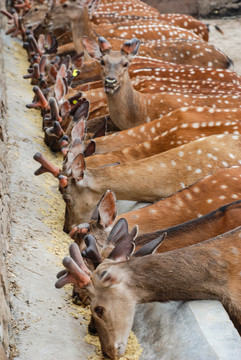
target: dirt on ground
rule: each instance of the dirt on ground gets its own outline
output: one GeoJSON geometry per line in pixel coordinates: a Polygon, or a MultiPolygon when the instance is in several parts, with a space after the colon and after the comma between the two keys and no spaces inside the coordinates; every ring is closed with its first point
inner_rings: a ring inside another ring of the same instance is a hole
{"type": "MultiPolygon", "coordinates": [[[[61,156],[50,152],[43,142],[43,137],[41,119],[39,111],[27,109],[25,105],[32,102],[33,95],[32,87],[27,80],[23,80],[23,76],[27,73],[28,61],[20,40],[12,39],[1,32],[4,45],[3,51],[6,71],[8,108],[7,114],[8,152],[8,159],[10,174],[10,191],[12,215],[11,232],[11,240],[8,261],[10,287],[10,298],[12,314],[11,359],[20,360],[70,360],[88,359],[94,356],[95,347],[84,341],[87,334],[88,313],[83,312],[82,308],[73,305],[71,299],[71,289],[56,290],[54,286],[56,273],[61,269],[61,261],[63,256],[67,255],[70,238],[62,231],[64,214],[64,203],[58,191],[58,181],[48,173],[38,177],[34,176],[34,171],[38,168],[38,164],[33,160],[33,155],[40,150],[52,162],[61,167],[61,156]]],[[[223,36],[211,26],[210,42],[229,56],[234,61],[234,70],[241,74],[240,47],[241,43],[240,32],[241,18],[228,18],[203,21],[219,25],[223,31],[223,36]]]]}

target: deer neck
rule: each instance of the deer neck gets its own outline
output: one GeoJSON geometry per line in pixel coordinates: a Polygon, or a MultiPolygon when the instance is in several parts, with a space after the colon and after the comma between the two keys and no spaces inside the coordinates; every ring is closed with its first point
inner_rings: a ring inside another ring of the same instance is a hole
{"type": "Polygon", "coordinates": [[[130,128],[136,126],[140,124],[140,119],[146,118],[146,112],[142,94],[134,90],[128,72],[125,72],[123,82],[118,92],[112,95],[107,95],[108,104],[111,118],[114,124],[122,130],[130,128]]]}
{"type": "Polygon", "coordinates": [[[212,247],[212,240],[199,245],[193,246],[163,254],[145,256],[145,261],[141,258],[134,259],[126,263],[119,264],[120,266],[127,267],[131,274],[126,285],[132,287],[137,303],[143,303],[156,301],[161,302],[172,301],[183,301],[209,299],[225,300],[224,294],[228,280],[227,267],[227,263],[224,255],[220,256],[221,251],[219,249],[212,247]]]}
{"type": "MultiPolygon", "coordinates": [[[[80,18],[71,19],[71,27],[73,40],[75,48],[78,54],[79,54],[84,51],[83,41],[82,43],[83,36],[87,36],[91,38],[96,39],[96,36],[93,29],[92,30],[92,25],[89,19],[88,12],[87,8],[85,6],[84,8],[80,18]]],[[[89,56],[88,58],[87,55],[85,60],[89,60],[89,56]]]]}
{"type": "MultiPolygon", "coordinates": [[[[143,174],[149,174],[152,176],[155,159],[153,165],[150,159],[142,159],[142,160],[116,165],[109,165],[98,168],[90,168],[85,171],[88,178],[88,191],[91,193],[95,193],[99,198],[108,189],[112,189],[116,195],[117,199],[131,200],[152,202],[162,197],[165,197],[169,195],[170,191],[174,192],[175,191],[173,187],[164,188],[160,183],[159,174],[152,180],[153,187],[147,189],[146,179],[143,180],[143,174]],[[160,191],[158,187],[160,184],[160,191]]],[[[162,171],[162,178],[161,183],[165,184],[168,180],[170,173],[167,168],[165,172],[160,168],[162,171]]]]}

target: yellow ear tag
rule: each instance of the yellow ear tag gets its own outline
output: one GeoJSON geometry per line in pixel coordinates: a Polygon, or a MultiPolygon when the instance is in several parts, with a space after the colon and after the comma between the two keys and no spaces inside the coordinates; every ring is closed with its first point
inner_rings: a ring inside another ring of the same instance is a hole
{"type": "Polygon", "coordinates": [[[74,106],[77,102],[77,100],[73,100],[73,101],[74,106]]]}
{"type": "Polygon", "coordinates": [[[45,45],[45,49],[48,49],[48,47],[49,46],[45,45]]]}
{"type": "Polygon", "coordinates": [[[78,70],[76,69],[74,69],[72,73],[72,74],[75,78],[78,74],[78,70]]]}

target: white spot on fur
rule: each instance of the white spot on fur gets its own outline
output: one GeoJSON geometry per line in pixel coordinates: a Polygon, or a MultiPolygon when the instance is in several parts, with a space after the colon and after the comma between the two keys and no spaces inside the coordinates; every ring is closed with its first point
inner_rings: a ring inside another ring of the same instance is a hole
{"type": "Polygon", "coordinates": [[[199,193],[200,191],[201,190],[197,187],[194,187],[193,190],[195,193],[199,193]]]}

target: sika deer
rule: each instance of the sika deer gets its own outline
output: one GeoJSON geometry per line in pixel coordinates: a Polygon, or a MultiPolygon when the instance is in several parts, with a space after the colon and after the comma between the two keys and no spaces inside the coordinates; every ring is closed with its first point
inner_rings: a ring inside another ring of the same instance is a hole
{"type": "MultiPolygon", "coordinates": [[[[145,248],[148,253],[150,242],[155,239],[166,233],[167,237],[164,243],[155,251],[158,253],[174,250],[198,243],[226,232],[240,226],[241,214],[241,199],[222,206],[207,214],[189,221],[173,226],[137,236],[134,241],[135,245],[135,251],[141,249],[142,255],[147,255],[145,248]]],[[[120,218],[113,227],[107,238],[106,237],[107,229],[101,237],[100,230],[96,232],[98,220],[94,226],[93,219],[90,224],[86,223],[73,228],[69,235],[79,246],[81,251],[84,247],[84,239],[87,234],[92,236],[97,248],[94,249],[92,240],[84,251],[84,257],[91,259],[92,253],[98,252],[95,257],[103,260],[108,257],[112,250],[121,239],[129,235],[128,224],[125,218],[120,218]]],[[[103,214],[107,211],[101,208],[101,202],[106,203],[111,193],[109,192],[104,197],[98,205],[98,210],[103,218],[107,219],[111,212],[111,208],[106,218],[103,214]]],[[[104,228],[103,223],[102,221],[102,227],[104,228]]]]}
{"type": "Polygon", "coordinates": [[[193,105],[197,106],[224,107],[240,107],[240,94],[235,95],[221,95],[217,96],[213,95],[199,95],[170,93],[144,94],[134,90],[129,77],[128,70],[129,65],[137,53],[140,45],[140,41],[136,39],[125,42],[122,46],[120,51],[112,51],[110,43],[105,38],[99,38],[99,42],[100,46],[92,40],[85,37],[83,41],[89,55],[101,64],[102,68],[102,76],[107,97],[110,115],[113,122],[120,129],[127,129],[156,119],[167,113],[183,106],[188,106],[193,105]]]}
{"type": "MultiPolygon", "coordinates": [[[[133,31],[138,31],[139,36],[143,37],[143,45],[140,51],[141,56],[148,56],[154,58],[162,59],[169,62],[194,64],[200,66],[209,66],[217,68],[228,68],[232,63],[227,56],[213,46],[208,44],[202,40],[192,32],[181,28],[173,27],[168,24],[164,25],[160,25],[160,20],[151,19],[142,22],[137,18],[135,26],[139,26],[140,30],[133,29],[133,31]],[[158,22],[154,29],[152,27],[154,22],[158,22]],[[159,31],[157,28],[161,26],[163,30],[159,31]],[[158,40],[162,36],[162,43],[158,40]],[[172,41],[168,43],[171,37],[172,41]],[[149,42],[145,41],[149,38],[149,42]]],[[[79,53],[83,51],[82,37],[89,34],[93,39],[97,39],[97,34],[108,37],[112,37],[112,47],[118,49],[121,45],[120,38],[129,38],[132,36],[128,16],[126,24],[127,26],[124,30],[118,24],[104,24],[96,27],[89,21],[87,9],[83,2],[66,1],[62,4],[53,8],[48,15],[52,17],[55,24],[62,24],[71,23],[72,33],[74,44],[67,44],[59,47],[59,53],[68,52],[75,50],[79,53]]],[[[119,24],[123,24],[122,18],[119,24]]],[[[143,4],[139,2],[142,8],[143,4]]],[[[109,7],[113,7],[112,3],[109,7]]]]}
{"type": "MultiPolygon", "coordinates": [[[[215,299],[221,301],[231,317],[239,324],[241,323],[241,283],[239,279],[241,270],[240,263],[241,239],[241,226],[233,230],[216,237],[195,245],[162,254],[154,254],[145,256],[145,260],[138,257],[132,256],[130,260],[124,261],[123,253],[115,252],[115,258],[119,258],[117,262],[111,261],[111,257],[98,266],[91,276],[85,266],[82,258],[76,247],[71,249],[72,258],[67,257],[62,261],[68,272],[55,283],[58,289],[71,282],[87,291],[90,298],[90,306],[100,340],[103,353],[114,359],[123,355],[125,351],[128,338],[133,322],[136,304],[156,301],[161,302],[172,301],[182,301],[215,299]]],[[[130,247],[130,252],[134,249],[130,247]]]]}
{"type": "Polygon", "coordinates": [[[117,24],[105,24],[96,26],[90,21],[89,17],[88,10],[83,1],[65,1],[63,4],[53,7],[48,14],[48,16],[53,22],[55,26],[61,24],[61,25],[70,23],[72,32],[73,41],[77,52],[80,53],[84,50],[81,39],[85,36],[89,36],[94,39],[96,39],[96,34],[106,37],[110,36],[114,38],[129,38],[130,34],[134,32],[142,33],[142,40],[155,40],[163,36],[163,40],[170,37],[200,40],[200,37],[192,32],[166,24],[165,25],[161,24],[160,20],[151,19],[149,23],[146,19],[143,24],[140,19],[133,29],[130,24],[126,24],[126,26],[121,26],[117,24]],[[141,32],[142,28],[146,28],[147,32],[141,32]],[[135,29],[139,27],[139,30],[135,29]]]}
{"type": "MultiPolygon", "coordinates": [[[[104,154],[112,151],[123,150],[128,147],[140,144],[148,140],[152,140],[157,136],[177,126],[182,127],[184,131],[186,126],[181,124],[191,124],[195,124],[193,128],[193,140],[197,139],[196,131],[198,124],[202,127],[204,124],[211,128],[217,124],[225,122],[225,128],[227,125],[227,131],[237,130],[235,123],[241,120],[241,109],[231,108],[233,109],[225,109],[202,107],[185,107],[173,111],[159,119],[153,120],[152,122],[143,124],[136,127],[93,139],[95,143],[95,154],[104,154]]],[[[183,143],[181,138],[178,137],[173,145],[180,145],[183,143]]],[[[84,147],[88,146],[89,142],[87,139],[84,143],[84,147]]],[[[82,133],[78,136],[82,137],[82,133]]],[[[226,129],[224,131],[226,134],[226,129]]]]}
{"type": "Polygon", "coordinates": [[[191,220],[209,213],[224,205],[232,202],[241,198],[241,190],[240,186],[241,174],[241,166],[232,166],[232,167],[220,169],[189,186],[166,198],[159,201],[152,205],[147,206],[140,209],[116,216],[115,196],[108,191],[99,202],[89,223],[81,224],[77,227],[73,228],[70,235],[80,244],[84,240],[80,229],[84,228],[83,235],[92,234],[96,238],[98,243],[103,245],[111,228],[121,220],[123,223],[123,217],[126,221],[126,226],[125,233],[128,233],[127,222],[130,228],[134,227],[137,223],[140,236],[149,232],[172,227],[191,220]]]}
{"type": "MultiPolygon", "coordinates": [[[[182,117],[182,122],[177,116],[181,114],[180,109],[173,112],[173,117],[170,113],[166,118],[158,119],[160,127],[156,128],[158,122],[154,120],[151,124],[155,122],[151,128],[151,135],[147,134],[153,139],[143,141],[143,143],[126,147],[122,150],[111,151],[104,154],[94,155],[85,159],[87,168],[93,168],[118,162],[123,163],[143,159],[166,151],[200,138],[216,134],[241,134],[241,129],[240,120],[235,121],[221,120],[221,117],[217,117],[218,121],[213,119],[210,112],[210,121],[205,121],[202,115],[204,108],[195,108],[196,112],[191,112],[188,114],[194,113],[196,118],[192,117],[192,121],[186,122],[184,120],[185,116],[182,117]]],[[[133,133],[135,132],[135,128],[128,131],[133,133]]],[[[110,135],[111,139],[115,139],[115,136],[110,135]]],[[[93,140],[91,140],[90,145],[93,140]]]]}
{"type": "MultiPolygon", "coordinates": [[[[184,223],[156,231],[143,234],[136,237],[134,241],[136,251],[145,246],[148,248],[148,244],[153,240],[165,233],[167,234],[167,238],[163,243],[156,251],[158,253],[166,252],[174,250],[198,243],[226,232],[240,226],[241,222],[241,200],[229,203],[226,205],[222,206],[207,214],[184,223]]],[[[116,240],[112,241],[111,232],[104,246],[99,248],[102,259],[106,259],[115,246],[116,240]]],[[[113,230],[120,220],[121,221],[123,228],[122,232],[125,232],[126,226],[123,222],[124,218],[120,218],[113,228],[113,230]]],[[[103,245],[103,238],[102,242],[98,238],[97,245],[103,245]]],[[[144,254],[144,247],[141,252],[144,254]]],[[[72,236],[73,238],[73,231],[72,236]]]]}
{"type": "MultiPolygon", "coordinates": [[[[105,242],[103,241],[106,236],[104,233],[102,238],[97,233],[97,238],[95,237],[93,223],[91,224],[92,228],[90,232],[94,235],[88,236],[88,242],[85,234],[91,229],[86,227],[87,223],[72,230],[70,235],[79,246],[83,256],[88,260],[88,267],[92,270],[111,254],[113,250],[122,239],[128,236],[130,240],[135,242],[135,254],[139,256],[144,256],[152,252],[153,243],[152,240],[156,239],[165,234],[167,235],[166,239],[161,246],[156,249],[156,253],[162,253],[192,245],[222,234],[235,228],[240,225],[241,215],[241,200],[223,206],[210,213],[203,216],[175,226],[138,236],[133,240],[132,239],[133,230],[129,235],[127,221],[123,218],[119,219],[112,229],[108,237],[105,242]],[[83,250],[85,242],[87,247],[83,250]]],[[[73,292],[75,301],[86,303],[86,295],[83,290],[75,287],[73,292]]],[[[94,331],[93,319],[89,327],[94,331]]]]}
{"type": "MultiPolygon", "coordinates": [[[[108,3],[102,1],[98,8],[98,10],[92,14],[92,21],[96,24],[105,23],[109,22],[113,24],[113,23],[117,23],[124,22],[127,17],[129,21],[147,19],[149,20],[154,19],[170,24],[174,26],[186,29],[193,32],[198,35],[206,41],[208,41],[209,30],[207,25],[203,23],[195,18],[189,15],[179,14],[161,14],[155,9],[140,1],[136,1],[122,2],[118,4],[111,2],[106,2],[108,3]]],[[[218,26],[216,30],[222,33],[218,26]]]]}
{"type": "Polygon", "coordinates": [[[72,226],[86,221],[90,216],[101,195],[108,189],[114,191],[117,199],[143,201],[152,202],[170,195],[184,187],[190,185],[202,177],[220,168],[236,165],[240,164],[240,136],[236,135],[214,135],[209,137],[197,140],[190,143],[157,155],[147,158],[114,166],[110,166],[93,169],[85,169],[84,157],[81,153],[75,157],[68,172],[71,174],[69,178],[61,176],[63,196],[66,203],[65,231],[70,231],[72,226]]]}

